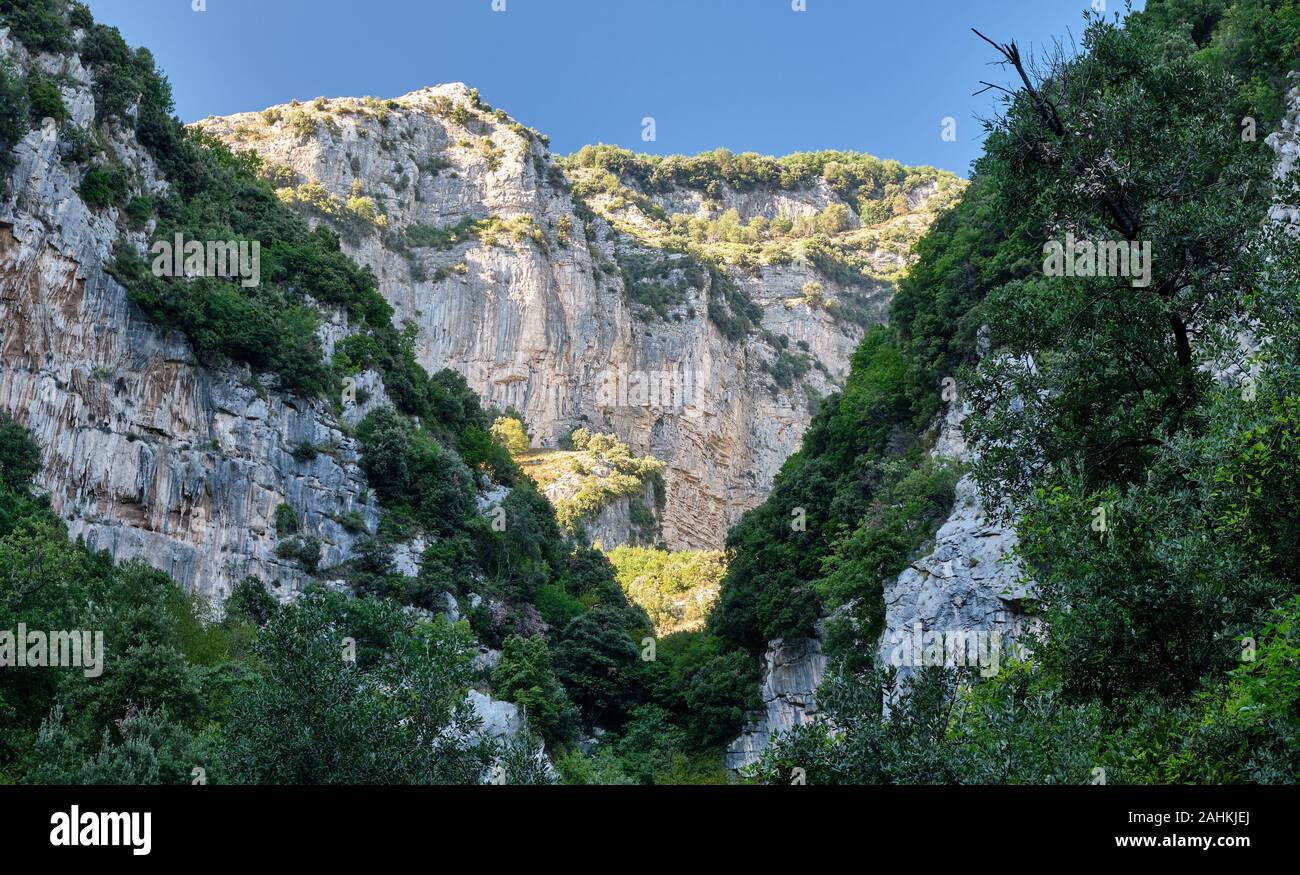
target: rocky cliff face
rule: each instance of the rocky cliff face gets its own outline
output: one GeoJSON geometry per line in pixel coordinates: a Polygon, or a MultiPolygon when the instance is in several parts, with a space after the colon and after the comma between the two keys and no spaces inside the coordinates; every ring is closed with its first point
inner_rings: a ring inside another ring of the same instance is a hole
{"type": "MultiPolygon", "coordinates": [[[[1018,541],[1013,527],[988,513],[973,477],[967,475],[958,480],[953,508],[927,551],[884,586],[885,626],[879,645],[879,664],[895,666],[900,682],[926,660],[926,648],[936,640],[942,642],[944,662],[995,672],[1026,629],[1026,611],[1033,597],[1033,587],[1012,555],[1018,541]],[[950,658],[947,641],[957,642],[950,658]],[[988,647],[1000,648],[995,660],[988,647]],[[957,638],[972,633],[984,638],[957,638]]],[[[768,646],[762,691],[764,708],[727,748],[727,767],[739,772],[757,760],[775,735],[814,720],[819,712],[815,696],[827,666],[819,637],[789,642],[774,640],[768,646]]],[[[970,451],[960,431],[967,412],[954,400],[941,424],[931,455],[960,463],[970,461],[970,451]]]]}
{"type": "MultiPolygon", "coordinates": [[[[757,326],[729,337],[709,310],[726,315],[718,279],[691,269],[690,259],[660,238],[670,218],[719,217],[733,209],[740,220],[811,217],[845,201],[823,180],[790,192],[767,187],[743,192],[724,184],[706,192],[683,188],[646,192],[632,177],[568,165],[551,157],[543,137],[482,104],[475,92],[453,83],[388,100],[325,99],[201,122],[200,127],[240,150],[255,150],[286,200],[342,231],[345,251],[375,271],[381,292],[416,330],[417,357],[428,371],[452,367],[490,404],[523,412],[539,446],[552,447],[578,425],[615,433],[638,453],[653,455],[668,464],[660,537],[671,548],[720,547],[730,525],[765,496],[780,465],[798,446],[815,396],[833,391],[866,324],[882,318],[893,285],[886,279],[854,287],[827,275],[802,256],[723,271],[758,308],[757,326]],[[837,318],[835,305],[854,305],[857,319],[837,318]]],[[[864,259],[882,278],[905,265],[909,241],[927,224],[940,182],[929,182],[903,194],[899,214],[872,231],[851,210],[838,234],[873,236],[864,259]]],[[[600,525],[606,547],[627,541],[627,533],[600,525]]]]}
{"type": "Polygon", "coordinates": [[[817,715],[816,694],[825,673],[827,662],[819,638],[808,638],[787,644],[780,639],[769,642],[760,690],[763,708],[745,727],[741,735],[726,746],[725,767],[739,773],[758,760],[773,738],[796,727],[813,721],[817,715]]]}
{"type": "MultiPolygon", "coordinates": [[[[1014,527],[989,513],[973,477],[967,474],[957,482],[952,512],[936,533],[932,548],[884,586],[885,626],[880,645],[880,663],[896,666],[900,682],[919,666],[915,654],[923,654],[930,635],[944,642],[944,663],[997,671],[1006,651],[1024,632],[1026,610],[1033,597],[1033,587],[1013,555],[1018,542],[1014,527]],[[968,647],[966,638],[957,637],[969,633],[986,636],[968,647]],[[957,642],[950,659],[947,641],[957,642]],[[998,647],[996,658],[987,648],[998,647]]],[[[952,402],[931,455],[960,463],[969,461],[972,453],[962,437],[961,426],[966,414],[959,401],[952,402]]]]}
{"type": "MultiPolygon", "coordinates": [[[[1274,179],[1281,183],[1288,179],[1295,170],[1300,159],[1300,72],[1292,72],[1288,78],[1292,85],[1287,94],[1287,111],[1281,123],[1280,130],[1272,133],[1266,138],[1266,143],[1278,154],[1274,169],[1274,179]]],[[[1292,230],[1300,228],[1300,206],[1276,203],[1270,210],[1269,219],[1274,222],[1283,223],[1292,230]]]]}
{"type": "MultiPolygon", "coordinates": [[[[928,221],[940,185],[931,181],[906,191],[893,218],[868,229],[823,178],[794,189],[640,190],[634,178],[579,193],[585,170],[562,170],[539,135],[486,108],[469,88],[449,84],[390,101],[322,101],[205,123],[207,130],[261,154],[287,200],[341,230],[347,252],[374,270],[382,292],[414,327],[414,343],[426,368],[457,368],[488,403],[525,412],[541,446],[553,446],[578,425],[616,433],[638,452],[665,460],[666,501],[655,504],[659,539],[673,547],[718,546],[739,514],[762,499],[778,466],[797,448],[816,396],[833,390],[866,323],[879,318],[892,289],[888,276],[905,264],[910,241],[928,221]],[[812,219],[837,204],[847,217],[830,235],[854,239],[876,281],[835,279],[800,252],[712,273],[655,236],[667,216],[812,219]],[[640,269],[649,261],[651,289],[672,286],[677,298],[647,306],[640,269]],[[727,324],[749,306],[752,325],[727,324]],[[853,305],[853,319],[834,309],[853,305]]],[[[33,430],[45,456],[41,482],[72,534],[120,559],[140,558],[202,593],[221,596],[248,573],[269,580],[285,598],[308,580],[298,562],[277,557],[273,514],[282,502],[296,508],[305,534],[321,540],[323,568],[345,558],[358,534],[357,519],[373,531],[379,514],[357,465],[357,446],[326,406],[295,397],[244,368],[204,366],[185,339],[146,320],[107,270],[119,241],[143,251],[154,225],[125,232],[117,208],[91,209],[77,192],[84,167],[66,160],[66,142],[51,122],[21,138],[0,216],[0,407],[33,430]],[[323,450],[309,460],[295,460],[293,449],[308,444],[323,450]]],[[[34,57],[0,30],[0,58],[57,77],[70,126],[90,133],[147,194],[168,186],[133,134],[114,123],[96,124],[92,78],[74,55],[34,57]]],[[[635,523],[629,499],[619,498],[589,523],[605,546],[626,542],[635,523]]],[[[321,330],[326,354],[349,329],[337,317],[321,330]]],[[[385,397],[376,376],[366,374],[370,408],[385,397]]]]}
{"type": "MultiPolygon", "coordinates": [[[[298,509],[305,531],[322,539],[324,565],[342,559],[356,536],[337,521],[342,514],[356,511],[373,529],[378,515],[356,463],[357,448],[324,410],[253,379],[245,369],[201,367],[185,339],[158,331],[127,299],[126,290],[104,271],[119,235],[115,211],[92,212],[78,195],[79,172],[60,160],[59,139],[52,124],[31,131],[16,147],[8,197],[0,203],[0,408],[33,431],[44,455],[40,483],[73,534],[120,560],[139,559],[161,569],[188,588],[219,597],[247,573],[263,577],[285,598],[307,580],[300,568],[275,556],[274,511],[284,501],[298,509]],[[295,461],[291,449],[305,442],[328,449],[308,462],[295,461]]],[[[94,108],[90,78],[74,56],[28,59],[23,49],[0,30],[0,58],[69,76],[61,92],[74,126],[93,128],[94,108]]],[[[106,145],[153,192],[166,185],[133,137],[113,127],[100,130],[106,145]]],[[[133,238],[142,244],[147,228],[133,238]]]]}

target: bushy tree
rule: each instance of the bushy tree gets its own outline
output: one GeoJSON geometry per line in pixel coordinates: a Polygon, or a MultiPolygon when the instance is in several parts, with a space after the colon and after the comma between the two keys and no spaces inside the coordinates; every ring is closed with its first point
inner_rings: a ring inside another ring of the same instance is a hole
{"type": "Polygon", "coordinates": [[[669,712],[655,705],[643,705],[632,709],[615,746],[622,769],[629,777],[642,784],[653,784],[658,774],[665,772],[672,767],[674,754],[684,750],[687,742],[685,733],[678,727],[669,712]]]}
{"type": "Polygon", "coordinates": [[[536,635],[531,637],[511,636],[505,640],[500,661],[492,671],[493,694],[523,706],[529,723],[551,744],[563,746],[574,741],[579,727],[579,715],[552,668],[550,651],[544,636],[536,635]]]}
{"type": "Polygon", "coordinates": [[[601,606],[571,620],[562,632],[555,650],[555,670],[575,704],[580,708],[587,725],[617,726],[621,724],[631,705],[640,697],[639,651],[626,630],[624,614],[616,609],[601,606]]]}
{"type": "Polygon", "coordinates": [[[7,193],[9,173],[15,162],[12,152],[13,146],[29,131],[27,90],[21,75],[6,62],[0,61],[0,176],[4,180],[0,193],[7,193]]]}
{"type": "Polygon", "coordinates": [[[421,625],[390,602],[350,603],[338,595],[315,592],[280,610],[262,631],[254,648],[260,662],[254,679],[236,689],[225,734],[225,758],[231,781],[242,783],[479,783],[495,751],[477,734],[477,719],[464,696],[473,672],[471,642],[465,630],[440,621],[421,625]],[[350,659],[350,646],[358,647],[357,660],[350,659]],[[368,642],[372,650],[367,656],[361,652],[368,642]]]}
{"type": "Polygon", "coordinates": [[[405,514],[431,534],[449,535],[459,530],[474,508],[474,477],[456,454],[390,408],[384,407],[369,414],[357,430],[363,449],[361,464],[389,513],[405,514]]]}
{"type": "Polygon", "coordinates": [[[491,431],[494,438],[500,443],[513,455],[519,455],[525,453],[529,450],[531,443],[522,421],[516,417],[498,417],[494,423],[491,431]]]}
{"type": "Polygon", "coordinates": [[[0,479],[12,490],[21,493],[27,489],[40,469],[41,461],[40,449],[27,431],[6,414],[0,412],[0,479]]]}
{"type": "Polygon", "coordinates": [[[232,590],[224,605],[225,615],[230,622],[246,622],[259,627],[263,625],[272,617],[279,606],[278,602],[267,590],[263,580],[254,576],[246,576],[232,590]]]}
{"type": "Polygon", "coordinates": [[[733,651],[704,663],[690,678],[684,696],[686,707],[685,722],[689,730],[691,742],[696,748],[706,748],[724,743],[739,734],[747,715],[758,710],[762,704],[758,694],[759,672],[757,663],[743,651],[733,651]]]}

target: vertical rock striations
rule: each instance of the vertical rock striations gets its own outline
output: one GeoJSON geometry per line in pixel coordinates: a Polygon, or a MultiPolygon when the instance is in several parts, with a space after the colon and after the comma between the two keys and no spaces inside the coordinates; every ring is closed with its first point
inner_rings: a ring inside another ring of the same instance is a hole
{"type": "MultiPolygon", "coordinates": [[[[286,597],[308,579],[301,567],[275,556],[274,512],[285,501],[296,507],[305,532],[321,539],[323,565],[341,560],[356,537],[336,520],[355,510],[372,529],[378,523],[375,505],[362,500],[365,479],[356,465],[357,449],[322,406],[276,391],[273,384],[254,380],[246,369],[201,367],[184,338],[158,330],[128,301],[126,290],[106,272],[118,237],[115,209],[95,213],[79,197],[77,172],[60,160],[59,138],[49,122],[18,142],[7,197],[0,201],[0,408],[33,431],[44,455],[40,483],[48,492],[54,511],[66,520],[71,534],[121,560],[139,559],[165,571],[186,587],[219,598],[246,574],[262,576],[286,597]],[[323,449],[310,461],[296,462],[291,451],[306,443],[323,449]]],[[[0,58],[39,65],[68,75],[62,96],[75,126],[94,129],[92,82],[75,57],[28,59],[22,48],[0,30],[0,58]]],[[[114,126],[100,130],[115,158],[155,193],[167,186],[133,136],[114,126]]]]}
{"type": "MultiPolygon", "coordinates": [[[[646,185],[632,173],[551,158],[544,137],[523,127],[460,84],[447,83],[390,100],[336,98],[205,120],[199,126],[239,150],[255,150],[286,201],[342,231],[345,251],[375,271],[381,292],[415,329],[417,356],[426,369],[455,368],[488,404],[523,412],[541,447],[554,447],[577,426],[615,433],[639,454],[651,454],[668,465],[661,537],[670,548],[718,547],[741,513],[763,500],[780,465],[796,450],[811,415],[812,398],[834,390],[867,323],[882,320],[893,287],[888,278],[906,264],[911,242],[929,222],[933,205],[960,189],[960,180],[934,172],[894,198],[898,215],[871,229],[821,177],[790,190],[773,185],[742,191],[720,182],[710,190],[646,185]],[[728,210],[743,223],[791,217],[809,224],[822,213],[843,220],[827,234],[852,240],[871,280],[828,276],[816,256],[774,253],[768,261],[711,272],[665,235],[692,219],[729,219],[728,210]],[[746,297],[755,323],[745,329],[743,315],[746,297]]],[[[604,531],[606,547],[629,540],[604,531]]]]}

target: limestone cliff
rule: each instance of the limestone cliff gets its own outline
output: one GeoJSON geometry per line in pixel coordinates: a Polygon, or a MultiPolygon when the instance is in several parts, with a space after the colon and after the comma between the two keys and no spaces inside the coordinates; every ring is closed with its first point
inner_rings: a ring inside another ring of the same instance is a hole
{"type": "MultiPolygon", "coordinates": [[[[878,664],[895,666],[900,682],[916,669],[912,641],[920,636],[984,633],[989,644],[1012,646],[1023,634],[1034,589],[1013,557],[1017,539],[1014,528],[987,511],[973,477],[967,474],[957,482],[953,507],[928,548],[895,577],[884,582],[884,629],[879,643],[878,664]]],[[[727,767],[738,772],[756,761],[774,736],[817,718],[816,692],[827,666],[819,637],[786,642],[779,639],[769,642],[762,691],[764,707],[727,748],[727,767]]],[[[970,461],[970,451],[960,430],[967,413],[959,401],[953,401],[939,426],[932,455],[959,463],[970,461]]],[[[961,664],[975,666],[967,659],[979,656],[979,649],[962,651],[961,664]]]]}
{"type": "MultiPolygon", "coordinates": [[[[17,144],[8,195],[0,201],[0,408],[33,431],[44,457],[39,481],[73,534],[120,560],[138,559],[164,570],[185,587],[221,597],[246,574],[258,574],[286,597],[308,579],[300,566],[275,556],[274,512],[285,501],[297,508],[305,531],[321,539],[324,566],[342,559],[357,536],[338,520],[356,512],[372,530],[379,515],[356,463],[357,448],[322,406],[276,391],[272,381],[254,379],[246,369],[201,367],[185,338],[158,330],[127,298],[126,290],[105,271],[119,236],[116,209],[94,212],[79,195],[80,168],[61,160],[60,139],[52,122],[31,131],[17,144]],[[309,461],[296,461],[292,450],[305,443],[325,449],[309,461]]],[[[73,126],[95,130],[93,82],[74,55],[30,57],[0,29],[0,59],[66,76],[61,93],[73,126]]],[[[96,131],[117,159],[154,193],[167,186],[134,136],[109,123],[96,131]]],[[[130,236],[142,246],[147,228],[130,236]]]]}
{"type": "MultiPolygon", "coordinates": [[[[866,226],[858,211],[823,175],[783,186],[649,186],[631,174],[608,180],[601,169],[552,158],[542,137],[483,105],[469,88],[450,84],[390,101],[327,101],[208,122],[204,128],[261,154],[285,199],[340,229],[348,252],[374,270],[382,293],[415,328],[414,342],[423,365],[460,369],[488,403],[525,412],[541,446],[554,447],[578,425],[617,434],[638,452],[666,462],[664,495],[649,490],[640,502],[655,509],[656,539],[675,547],[719,545],[737,515],[763,498],[779,465],[796,449],[817,396],[833,390],[865,325],[880,318],[913,239],[958,180],[922,174],[894,192],[891,215],[866,226]],[[727,224],[733,216],[748,226],[793,218],[807,226],[806,241],[740,241],[712,236],[686,251],[667,234],[678,218],[727,224]],[[844,246],[854,263],[827,258],[825,241],[844,246]],[[814,235],[812,222],[833,213],[834,224],[814,235]]],[[[309,579],[299,562],[276,555],[275,508],[289,503],[322,549],[322,569],[346,559],[356,538],[379,522],[348,426],[385,397],[376,374],[361,376],[369,400],[339,420],[328,405],[283,392],[274,377],[200,361],[187,339],[148,320],[108,271],[119,244],[144,252],[154,220],[132,228],[119,206],[90,207],[79,192],[87,166],[69,155],[68,131],[82,131],[143,194],[162,194],[170,185],[129,127],[95,119],[95,80],[74,54],[34,55],[0,29],[0,59],[56,80],[68,119],[31,128],[16,144],[0,210],[0,408],[33,431],[44,455],[40,483],[73,534],[120,560],[141,559],[201,593],[221,597],[244,575],[259,575],[288,597],[309,579]]],[[[606,547],[622,542],[646,520],[621,496],[589,526],[606,547]]],[[[349,329],[343,317],[326,312],[321,339],[326,355],[349,329]]]]}
{"type": "Polygon", "coordinates": [[[798,726],[813,722],[819,714],[816,702],[816,694],[825,674],[827,663],[820,638],[808,638],[788,643],[778,639],[771,641],[765,654],[760,696],[762,708],[746,725],[741,734],[728,745],[725,752],[725,764],[729,770],[740,773],[758,760],[774,738],[798,726]]]}
{"type": "MultiPolygon", "coordinates": [[[[906,265],[911,242],[930,221],[931,209],[960,190],[960,180],[931,170],[890,192],[893,213],[870,227],[859,215],[863,207],[832,187],[833,169],[789,185],[649,185],[634,172],[610,172],[607,164],[553,158],[542,135],[523,127],[458,83],[428,88],[391,100],[321,99],[198,123],[237,150],[255,150],[285,200],[342,231],[345,251],[373,269],[384,297],[416,328],[417,358],[431,372],[448,366],[462,373],[486,403],[523,412],[539,447],[554,447],[577,426],[613,432],[637,451],[665,461],[666,500],[660,516],[661,538],[671,548],[720,547],[730,525],[765,496],[778,468],[798,447],[816,397],[834,390],[867,323],[882,320],[895,273],[906,265]],[[825,250],[750,232],[787,219],[805,223],[811,241],[817,216],[830,216],[821,236],[853,253],[841,272],[825,250]],[[690,220],[717,226],[687,238],[690,220]],[[719,272],[706,269],[710,260],[729,264],[719,272]]],[[[607,547],[629,539],[606,524],[601,533],[607,547]]]]}
{"type": "MultiPolygon", "coordinates": [[[[880,664],[896,666],[900,681],[919,666],[902,651],[911,650],[917,634],[946,636],[961,633],[997,633],[998,637],[989,639],[994,645],[1009,646],[1022,636],[1026,621],[1026,611],[1033,599],[1033,587],[1014,555],[1018,539],[1013,525],[999,519],[987,509],[973,476],[965,474],[956,485],[953,509],[936,533],[932,547],[884,586],[885,626],[880,645],[880,664]]],[[[967,412],[956,399],[950,405],[931,455],[961,463],[971,461],[971,451],[963,438],[961,428],[967,412]]],[[[975,653],[966,650],[957,658],[964,666],[975,653]]]]}

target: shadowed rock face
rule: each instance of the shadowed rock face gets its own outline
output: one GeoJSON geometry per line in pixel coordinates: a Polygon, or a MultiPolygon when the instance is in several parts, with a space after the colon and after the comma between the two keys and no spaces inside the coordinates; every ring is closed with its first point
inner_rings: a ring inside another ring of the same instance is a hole
{"type": "MultiPolygon", "coordinates": [[[[1025,581],[1022,567],[1011,559],[1018,541],[1013,527],[989,515],[973,477],[966,475],[957,482],[953,509],[938,530],[930,549],[884,585],[885,621],[879,647],[879,664],[896,666],[899,684],[916,668],[912,639],[931,633],[954,636],[958,633],[983,633],[986,637],[962,651],[961,664],[975,666],[990,644],[1010,645],[1021,637],[1026,622],[1025,609],[1033,597],[1032,583],[1025,581]]],[[[779,639],[769,642],[762,693],[765,708],[727,748],[727,767],[738,771],[756,761],[774,736],[817,718],[816,693],[828,665],[818,638],[786,642],[779,639]]],[[[958,402],[952,402],[940,425],[932,456],[968,463],[971,453],[960,431],[966,412],[958,402]]]]}
{"type": "Polygon", "coordinates": [[[813,721],[817,716],[816,694],[826,670],[827,661],[818,638],[809,638],[786,644],[780,638],[769,642],[760,692],[763,708],[746,726],[742,734],[727,746],[724,763],[728,769],[739,772],[758,760],[773,738],[796,727],[813,721]]]}
{"type": "MultiPolygon", "coordinates": [[[[186,588],[221,597],[244,576],[253,573],[272,583],[284,599],[307,580],[300,568],[275,556],[274,512],[279,503],[292,503],[303,521],[303,532],[321,539],[323,565],[343,559],[354,539],[335,519],[346,511],[358,511],[372,529],[378,522],[377,508],[359,500],[366,483],[356,464],[357,449],[322,408],[256,383],[245,369],[201,367],[184,337],[160,331],[129,303],[125,289],[104,271],[118,237],[115,211],[92,213],[78,197],[76,173],[59,162],[57,137],[49,127],[31,131],[18,145],[8,198],[0,201],[0,408],[32,430],[44,456],[39,482],[73,535],[121,560],[138,559],[169,573],[186,588]],[[310,462],[296,463],[290,450],[303,442],[329,448],[310,462]]],[[[115,129],[106,132],[109,148],[155,192],[167,187],[134,138],[115,129]]],[[[68,73],[76,84],[63,90],[74,123],[84,126],[94,122],[88,76],[72,56],[68,73]]],[[[24,50],[0,35],[0,57],[15,59],[24,50]]]]}
{"type": "MultiPolygon", "coordinates": [[[[825,366],[778,390],[767,369],[778,353],[756,333],[735,341],[725,338],[707,316],[710,281],[688,289],[666,319],[638,317],[627,298],[619,260],[638,255],[676,258],[635,233],[617,234],[603,216],[617,216],[625,230],[643,224],[644,215],[601,198],[591,201],[599,216],[584,226],[586,213],[541,141],[504,116],[477,108],[477,97],[461,84],[419,90],[392,101],[323,100],[203,121],[198,125],[239,150],[254,149],[309,218],[324,219],[342,231],[345,251],[375,271],[381,293],[417,328],[417,357],[430,372],[449,367],[463,374],[486,403],[523,412],[539,446],[553,447],[576,426],[615,433],[639,454],[651,454],[668,464],[661,536],[670,548],[718,548],[741,513],[763,500],[780,465],[797,449],[811,414],[806,390],[828,394],[842,377],[864,329],[802,302],[804,284],[816,280],[829,301],[852,296],[882,320],[893,284],[882,281],[874,291],[852,290],[820,275],[808,264],[767,265],[753,273],[734,271],[734,279],[762,310],[763,327],[825,366]],[[616,386],[639,375],[687,374],[693,386],[682,404],[622,398],[616,386]],[[418,246],[418,231],[492,217],[517,229],[447,244],[418,246]],[[346,209],[366,198],[385,213],[382,228],[346,209]]],[[[743,216],[812,215],[840,199],[821,181],[801,191],[714,192],[713,211],[735,207],[743,216]]],[[[680,190],[644,198],[670,213],[703,210],[703,194],[680,190]]],[[[881,272],[903,267],[903,257],[884,250],[876,253],[881,272]]],[[[916,211],[899,219],[913,235],[929,221],[929,214],[916,211]]],[[[626,532],[601,531],[606,547],[628,541],[626,532]]],[[[912,207],[922,209],[934,191],[914,192],[912,207]]]]}

